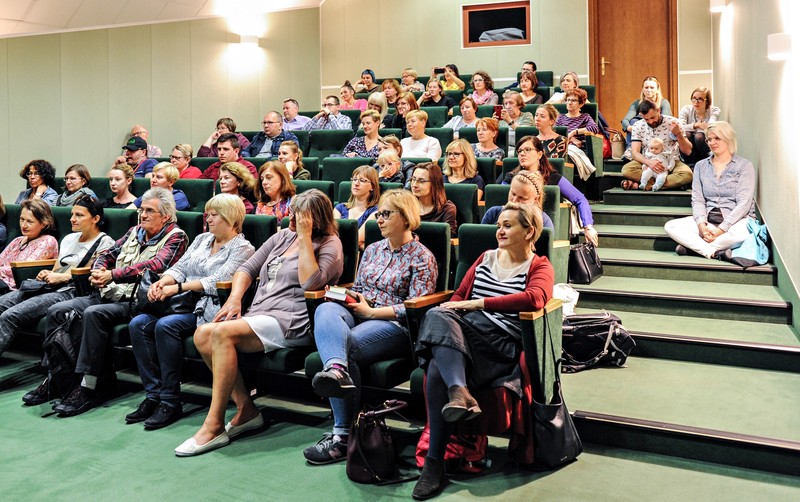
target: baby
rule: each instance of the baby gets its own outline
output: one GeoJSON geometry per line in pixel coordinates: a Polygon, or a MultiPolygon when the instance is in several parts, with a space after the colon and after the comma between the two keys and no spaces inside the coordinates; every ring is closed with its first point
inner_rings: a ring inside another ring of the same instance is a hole
{"type": "Polygon", "coordinates": [[[654,138],[649,141],[647,151],[643,154],[647,158],[659,161],[667,169],[660,173],[656,173],[650,168],[644,165],[639,187],[643,191],[650,179],[655,175],[655,180],[651,191],[658,191],[664,184],[669,173],[673,170],[675,163],[670,150],[666,148],[663,141],[659,138],[654,138]]]}

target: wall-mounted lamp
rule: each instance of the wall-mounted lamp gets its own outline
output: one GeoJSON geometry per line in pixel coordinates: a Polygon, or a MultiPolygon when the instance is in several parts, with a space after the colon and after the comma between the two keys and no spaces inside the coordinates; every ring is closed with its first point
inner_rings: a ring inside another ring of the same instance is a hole
{"type": "Polygon", "coordinates": [[[776,33],[768,35],[768,59],[776,61],[785,61],[792,55],[792,38],[790,33],[776,33]]]}
{"type": "Polygon", "coordinates": [[[254,35],[240,35],[239,38],[239,43],[245,45],[249,45],[258,46],[259,44],[259,40],[258,36],[254,35]]]}
{"type": "Polygon", "coordinates": [[[710,12],[715,13],[721,13],[729,3],[729,0],[710,0],[710,12]]]}

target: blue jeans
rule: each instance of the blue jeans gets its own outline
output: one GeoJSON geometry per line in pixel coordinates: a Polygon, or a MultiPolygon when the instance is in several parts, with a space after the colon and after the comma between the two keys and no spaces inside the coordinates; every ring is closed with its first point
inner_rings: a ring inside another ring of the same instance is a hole
{"type": "Polygon", "coordinates": [[[150,314],[142,313],[133,318],[129,325],[130,337],[140,376],[145,389],[147,398],[174,406],[180,405],[180,380],[183,354],[182,339],[190,335],[195,331],[197,319],[194,314],[174,314],[159,318],[150,314]]]}
{"type": "Polygon", "coordinates": [[[21,291],[12,291],[0,297],[0,355],[6,350],[18,332],[25,328],[34,328],[39,319],[47,314],[48,308],[54,304],[74,298],[74,288],[63,292],[53,292],[27,297],[21,291]]]}
{"type": "MultiPolygon", "coordinates": [[[[352,315],[348,309],[335,302],[327,302],[316,309],[315,316],[315,341],[325,369],[335,363],[346,366],[356,387],[360,388],[360,374],[359,365],[367,365],[379,360],[401,356],[410,352],[410,342],[407,330],[390,321],[380,320],[361,320],[352,315]]],[[[343,399],[335,398],[330,399],[334,417],[334,426],[333,433],[337,435],[347,435],[358,404],[358,389],[353,397],[343,399]]]]}

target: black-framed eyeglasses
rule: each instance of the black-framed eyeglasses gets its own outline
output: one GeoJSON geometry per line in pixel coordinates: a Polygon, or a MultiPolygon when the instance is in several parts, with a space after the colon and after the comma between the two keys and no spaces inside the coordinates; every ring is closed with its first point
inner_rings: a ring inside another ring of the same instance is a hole
{"type": "Polygon", "coordinates": [[[692,96],[691,101],[695,103],[703,102],[707,99],[703,97],[693,97],[692,96]]]}
{"type": "Polygon", "coordinates": [[[457,157],[463,155],[463,153],[461,152],[454,152],[450,151],[452,152],[446,152],[445,156],[446,155],[448,157],[457,157]]]}
{"type": "Polygon", "coordinates": [[[420,179],[421,178],[412,177],[410,180],[410,184],[421,184],[430,183],[430,180],[420,179]]]}
{"type": "Polygon", "coordinates": [[[383,219],[385,220],[390,218],[394,213],[398,213],[400,211],[394,210],[381,210],[383,211],[379,211],[375,212],[375,215],[376,219],[383,219]]]}

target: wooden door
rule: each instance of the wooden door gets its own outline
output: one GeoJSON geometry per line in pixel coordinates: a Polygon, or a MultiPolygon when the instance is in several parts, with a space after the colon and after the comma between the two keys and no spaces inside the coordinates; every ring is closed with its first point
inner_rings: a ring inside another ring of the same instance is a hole
{"type": "Polygon", "coordinates": [[[598,107],[613,129],[621,129],[621,121],[631,103],[640,96],[642,83],[645,76],[656,76],[661,84],[662,95],[670,101],[674,114],[678,114],[677,79],[677,0],[589,0],[590,82],[596,85],[598,107]]]}

